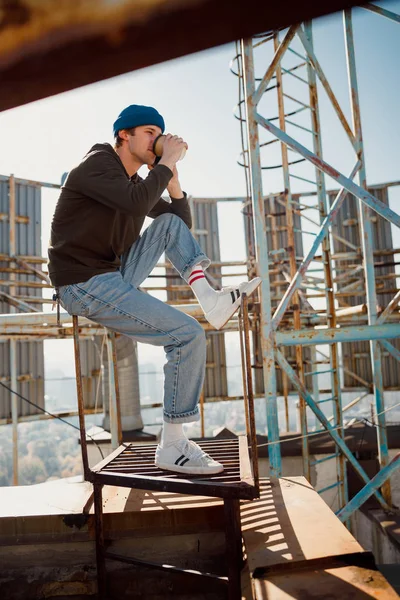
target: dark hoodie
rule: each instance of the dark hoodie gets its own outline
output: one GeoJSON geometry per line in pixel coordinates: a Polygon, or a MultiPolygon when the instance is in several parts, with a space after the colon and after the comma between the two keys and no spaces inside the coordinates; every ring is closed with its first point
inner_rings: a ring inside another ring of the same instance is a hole
{"type": "Polygon", "coordinates": [[[94,275],[115,271],[119,268],[121,255],[128,250],[138,238],[146,216],[154,218],[164,213],[173,213],[180,217],[190,228],[191,224],[190,208],[185,195],[182,199],[171,199],[171,204],[160,198],[172,177],[171,169],[163,165],[154,166],[145,180],[136,175],[129,177],[119,157],[110,144],[95,144],[79,165],[71,170],[61,190],[51,226],[51,236],[49,250],[49,273],[52,284],[56,287],[87,281],[94,275]]]}

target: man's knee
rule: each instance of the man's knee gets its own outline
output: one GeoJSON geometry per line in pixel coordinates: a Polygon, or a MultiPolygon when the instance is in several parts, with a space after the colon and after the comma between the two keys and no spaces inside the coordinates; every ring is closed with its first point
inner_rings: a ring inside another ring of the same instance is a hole
{"type": "Polygon", "coordinates": [[[183,223],[183,221],[177,215],[170,213],[165,213],[163,214],[158,216],[154,219],[154,223],[171,225],[176,223],[177,224],[183,223]]]}
{"type": "Polygon", "coordinates": [[[204,329],[200,323],[197,320],[193,319],[193,337],[196,341],[198,343],[205,346],[206,342],[206,338],[204,329]]]}

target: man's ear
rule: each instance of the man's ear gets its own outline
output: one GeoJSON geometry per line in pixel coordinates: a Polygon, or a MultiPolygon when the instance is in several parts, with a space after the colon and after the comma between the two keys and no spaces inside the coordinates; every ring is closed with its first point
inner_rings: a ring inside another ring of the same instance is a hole
{"type": "Polygon", "coordinates": [[[129,136],[128,132],[125,130],[123,129],[119,131],[118,134],[121,139],[127,141],[129,136]]]}

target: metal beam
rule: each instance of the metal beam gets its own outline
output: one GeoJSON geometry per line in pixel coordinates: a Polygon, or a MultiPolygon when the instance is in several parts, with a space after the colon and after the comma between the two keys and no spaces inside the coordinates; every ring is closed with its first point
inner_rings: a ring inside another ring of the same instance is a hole
{"type": "Polygon", "coordinates": [[[359,198],[368,206],[374,210],[381,216],[394,224],[400,228],[400,215],[393,211],[381,201],[346,177],[329,164],[315,156],[315,154],[310,151],[294,139],[277,127],[270,121],[256,113],[255,117],[258,123],[290,147],[338,182],[342,186],[354,195],[359,198]]]}
{"type": "Polygon", "coordinates": [[[400,23],[400,15],[397,14],[382,7],[375,5],[371,3],[365,3],[367,4],[361,6],[361,8],[363,8],[367,10],[375,13],[382,16],[394,21],[400,23]]]}
{"type": "Polygon", "coordinates": [[[400,361],[400,351],[386,340],[379,340],[380,344],[398,361],[400,361]]]}
{"type": "MultiPolygon", "coordinates": [[[[305,46],[307,54],[310,60],[307,64],[307,72],[309,84],[309,92],[311,111],[311,119],[313,134],[313,149],[316,156],[323,159],[322,142],[322,135],[320,118],[318,92],[316,74],[320,77],[324,75],[321,68],[319,73],[310,54],[311,51],[316,62],[313,50],[312,22],[305,22],[304,27],[304,33],[300,27],[298,32],[305,46]]],[[[337,328],[337,313],[335,304],[333,268],[329,235],[326,235],[322,242],[323,263],[326,298],[327,323],[330,328],[337,328]]],[[[334,426],[343,426],[342,409],[342,402],[339,369],[339,353],[337,344],[329,345],[330,362],[330,374],[332,390],[334,426]]],[[[329,211],[329,207],[326,190],[325,175],[320,169],[315,168],[320,221],[321,226],[329,211]]],[[[338,490],[339,506],[343,506],[348,502],[347,491],[347,477],[343,453],[337,453],[336,459],[337,479],[339,486],[338,490]]],[[[343,438],[343,432],[340,428],[337,434],[343,438]]],[[[313,346],[313,355],[316,359],[317,351],[313,346]]],[[[329,85],[325,78],[325,91],[329,85]]],[[[346,130],[347,121],[343,120],[343,125],[346,130]]],[[[317,395],[314,391],[314,400],[319,400],[317,395]]],[[[318,374],[315,378],[318,389],[318,374]]]]}
{"type": "Polygon", "coordinates": [[[294,331],[285,331],[276,333],[276,342],[278,346],[312,345],[323,344],[331,344],[340,342],[364,341],[386,339],[392,339],[400,337],[400,324],[394,322],[393,324],[356,326],[347,327],[308,330],[294,331]]]}
{"type": "Polygon", "coordinates": [[[275,54],[263,78],[258,87],[255,91],[253,95],[253,102],[255,106],[259,103],[268,86],[268,85],[280,63],[280,62],[290,43],[296,34],[296,33],[300,25],[296,24],[291,26],[288,31],[285,37],[279,45],[279,46],[275,48],[275,54]]]}
{"type": "Polygon", "coordinates": [[[269,440],[275,442],[269,446],[270,472],[272,476],[277,477],[281,476],[281,460],[276,390],[276,381],[271,322],[271,297],[268,258],[268,249],[265,218],[264,217],[264,201],[262,189],[260,152],[257,123],[255,118],[256,110],[253,99],[255,87],[254,62],[252,40],[242,40],[241,46],[243,65],[249,155],[252,203],[255,232],[256,254],[259,275],[262,279],[261,290],[261,303],[260,326],[265,394],[267,409],[267,416],[268,436],[269,440]]]}
{"type": "Polygon", "coordinates": [[[321,67],[313,50],[312,44],[305,33],[300,26],[297,33],[306,51],[307,55],[325,90],[338,117],[342,125],[352,144],[355,144],[355,137],[339,104],[321,67]]]}
{"type": "Polygon", "coordinates": [[[336,513],[338,518],[343,522],[345,521],[371,497],[379,488],[385,484],[388,480],[400,467],[400,453],[398,453],[387,466],[383,468],[370,480],[368,484],[361,489],[343,509],[336,513]]]}
{"type": "MultiPolygon", "coordinates": [[[[301,382],[292,368],[279,350],[276,350],[275,354],[277,361],[281,367],[286,373],[300,394],[302,394],[305,400],[318,419],[332,437],[339,449],[346,457],[350,463],[366,484],[371,483],[365,471],[354,457],[352,453],[338,433],[335,428],[331,426],[328,420],[301,382]]],[[[381,494],[376,490],[373,491],[377,499],[385,510],[390,510],[391,508],[381,494]]]]}
{"type": "MultiPolygon", "coordinates": [[[[358,158],[361,162],[361,168],[359,172],[360,187],[367,192],[367,185],[364,150],[359,99],[352,20],[351,10],[344,10],[344,33],[347,65],[349,77],[351,110],[354,130],[357,141],[355,148],[358,158]]],[[[361,194],[359,198],[360,236],[363,249],[363,259],[368,310],[368,325],[374,325],[377,320],[377,301],[374,260],[374,236],[372,220],[372,213],[362,200],[361,194]]],[[[371,337],[370,347],[376,409],[378,415],[378,424],[377,433],[379,453],[379,459],[381,467],[385,467],[389,461],[389,453],[384,410],[384,397],[381,354],[380,347],[371,337]]],[[[386,481],[382,492],[389,505],[391,504],[391,496],[390,481],[386,481]]]]}

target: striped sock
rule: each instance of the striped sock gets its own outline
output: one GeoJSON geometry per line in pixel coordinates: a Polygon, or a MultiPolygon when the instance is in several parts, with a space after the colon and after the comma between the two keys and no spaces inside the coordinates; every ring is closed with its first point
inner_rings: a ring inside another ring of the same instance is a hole
{"type": "Polygon", "coordinates": [[[200,265],[198,265],[193,268],[192,269],[188,279],[188,284],[191,286],[196,281],[201,279],[205,279],[204,271],[200,265]]]}
{"type": "Polygon", "coordinates": [[[205,277],[203,269],[201,265],[195,265],[192,269],[187,280],[198,300],[202,308],[205,313],[214,308],[217,301],[217,293],[209,284],[205,277]]]}

